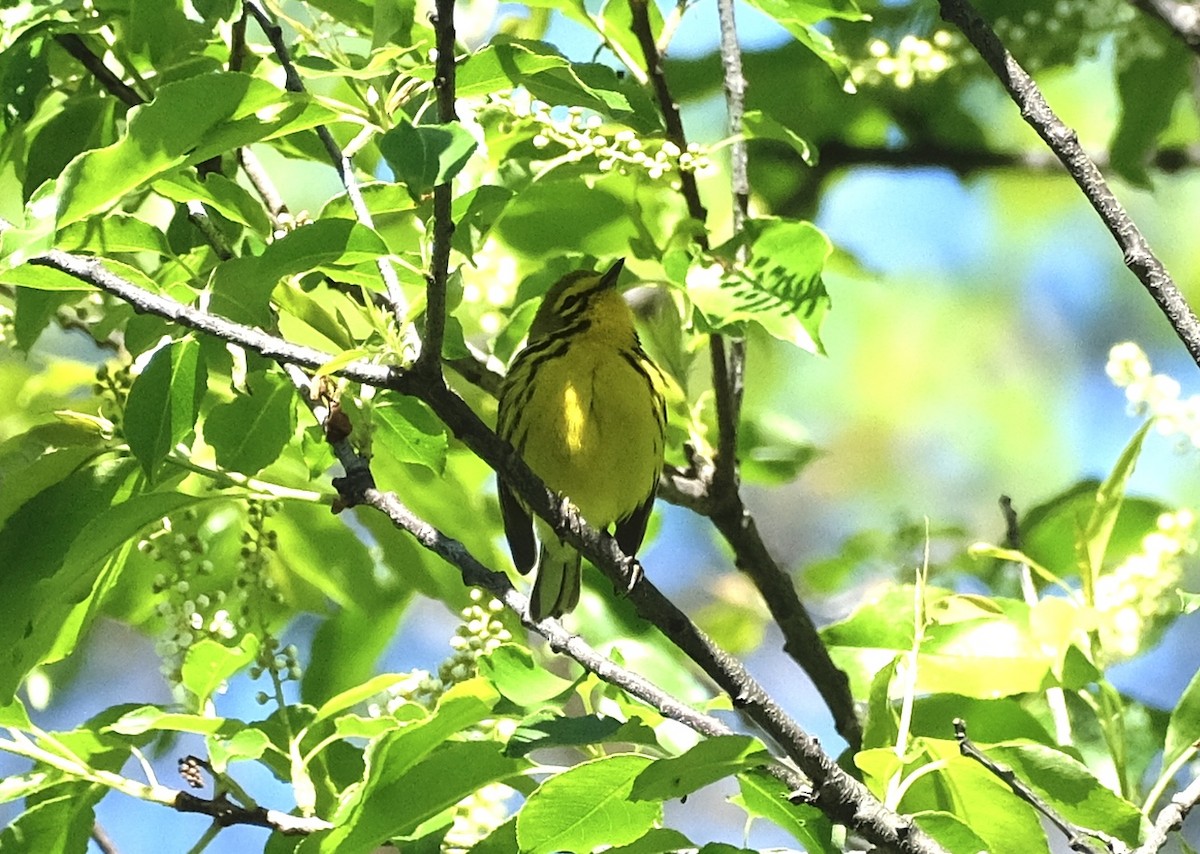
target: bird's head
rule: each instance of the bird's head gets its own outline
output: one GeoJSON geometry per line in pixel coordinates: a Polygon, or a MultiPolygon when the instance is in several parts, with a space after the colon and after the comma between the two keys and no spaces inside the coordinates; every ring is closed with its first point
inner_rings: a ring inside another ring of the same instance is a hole
{"type": "Polygon", "coordinates": [[[585,319],[593,326],[615,324],[633,331],[633,316],[617,285],[625,259],[619,259],[604,272],[581,270],[572,272],[557,281],[547,292],[531,326],[529,336],[532,341],[552,334],[585,319]]]}

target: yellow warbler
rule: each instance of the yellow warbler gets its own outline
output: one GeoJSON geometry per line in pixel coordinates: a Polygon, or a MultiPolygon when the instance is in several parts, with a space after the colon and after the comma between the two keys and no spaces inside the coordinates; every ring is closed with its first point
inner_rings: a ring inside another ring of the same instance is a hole
{"type": "MultiPolygon", "coordinates": [[[[605,272],[574,271],[551,286],[534,318],[526,345],[515,357],[499,394],[498,433],[510,442],[548,488],[568,498],[591,526],[606,530],[614,524],[616,541],[627,555],[633,556],[643,540],[662,466],[666,416],[663,375],[641,347],[632,312],[616,285],[624,262],[620,259],[605,272]]],[[[536,620],[565,613],[578,604],[581,582],[580,555],[538,518],[537,534],[542,546],[536,557],[537,573],[530,598],[530,616],[536,620]]],[[[528,508],[501,482],[499,493],[506,534],[517,570],[526,573],[536,564],[534,528],[528,508]]]]}

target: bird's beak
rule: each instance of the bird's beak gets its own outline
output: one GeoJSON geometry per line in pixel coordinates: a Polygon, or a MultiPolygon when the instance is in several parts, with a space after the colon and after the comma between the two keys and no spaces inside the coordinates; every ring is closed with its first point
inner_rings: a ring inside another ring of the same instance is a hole
{"type": "Polygon", "coordinates": [[[623,269],[625,259],[621,258],[616,261],[612,265],[601,277],[600,288],[605,289],[615,286],[623,269]]]}

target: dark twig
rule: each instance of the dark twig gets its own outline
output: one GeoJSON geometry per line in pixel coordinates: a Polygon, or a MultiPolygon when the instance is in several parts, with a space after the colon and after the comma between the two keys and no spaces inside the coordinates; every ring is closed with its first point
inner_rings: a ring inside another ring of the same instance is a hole
{"type": "Polygon", "coordinates": [[[245,175],[266,207],[273,225],[279,226],[281,215],[288,213],[287,207],[274,185],[265,169],[249,147],[243,146],[237,150],[238,162],[245,175]]]}
{"type": "MultiPolygon", "coordinates": [[[[453,186],[448,181],[435,187],[433,193],[433,235],[430,268],[427,274],[426,303],[424,337],[415,368],[423,374],[442,376],[441,358],[447,309],[446,294],[451,244],[455,226],[452,217],[453,186]]],[[[454,0],[436,0],[436,11],[432,19],[436,35],[437,52],[434,84],[436,89],[439,120],[443,125],[455,121],[455,55],[454,0]]]]}
{"type": "MultiPolygon", "coordinates": [[[[731,147],[731,181],[733,196],[733,230],[735,235],[741,235],[748,214],[749,192],[747,144],[742,135],[746,82],[743,70],[733,0],[718,0],[720,31],[720,45],[730,134],[734,141],[731,147]]],[[[744,338],[731,339],[727,358],[720,341],[712,350],[718,420],[721,427],[715,474],[715,484],[718,490],[738,488],[736,447],[743,394],[746,352],[744,338]]],[[[739,261],[745,262],[746,248],[743,244],[738,251],[739,261]]]]}
{"type": "Polygon", "coordinates": [[[1008,785],[1015,795],[1029,804],[1062,832],[1067,838],[1069,848],[1081,854],[1096,854],[1096,841],[1101,842],[1109,852],[1128,851],[1127,846],[1118,839],[1100,831],[1078,827],[1064,818],[1047,802],[1035,792],[1010,768],[989,758],[968,737],[964,720],[956,717],[952,723],[961,754],[981,764],[991,773],[1008,785]]]}
{"type": "Polygon", "coordinates": [[[1149,15],[1159,20],[1195,52],[1200,53],[1200,7],[1195,3],[1180,2],[1180,0],[1129,0],[1133,5],[1149,15]]]}
{"type": "Polygon", "coordinates": [[[1200,366],[1200,322],[1157,256],[1152,252],[1144,236],[1112,193],[1099,170],[1080,145],[1077,134],[1055,115],[1032,79],[1004,47],[992,29],[967,0],[939,0],[942,17],[959,27],[997,76],[1021,111],[1022,116],[1060,159],[1123,251],[1125,263],[1137,277],[1158,305],[1196,363],[1200,366]]]}
{"type": "Polygon", "coordinates": [[[1171,800],[1157,815],[1144,843],[1132,852],[1132,854],[1155,854],[1165,847],[1170,833],[1180,830],[1187,816],[1200,800],[1200,777],[1190,783],[1185,789],[1174,796],[1171,800]]]}
{"type": "Polygon", "coordinates": [[[191,201],[186,204],[187,215],[189,219],[198,229],[213,248],[218,257],[222,260],[230,260],[233,256],[233,252],[224,236],[218,229],[202,203],[198,201],[191,201]]]}
{"type": "MultiPolygon", "coordinates": [[[[686,654],[774,741],[812,782],[812,803],[836,822],[847,825],[878,846],[908,854],[932,854],[943,850],[915,824],[886,808],[864,786],[844,771],[767,693],[737,660],[718,648],[644,577],[628,594],[640,617],[657,626],[686,654]]],[[[472,409],[437,377],[434,382],[417,373],[356,361],[336,371],[353,380],[420,398],[444,421],[461,441],[500,474],[532,511],[552,524],[556,532],[586,555],[614,584],[625,588],[637,562],[622,554],[614,538],[587,525],[577,512],[545,487],[513,450],[479,419],[472,409]]],[[[53,250],[29,262],[58,269],[129,302],[138,310],[151,312],[186,326],[244,346],[278,362],[314,367],[326,364],[333,356],[221,318],[147,291],[105,270],[99,261],[53,250]]]]}
{"type": "Polygon", "coordinates": [[[83,66],[111,93],[129,107],[137,106],[144,102],[144,98],[124,82],[119,76],[106,66],[102,60],[91,51],[81,37],[75,34],[62,34],[55,37],[55,41],[83,66]]]}
{"type": "MultiPolygon", "coordinates": [[[[667,494],[706,513],[733,548],[738,568],[748,574],[759,590],[785,637],[784,650],[808,673],[834,717],[837,730],[853,749],[861,744],[861,730],[847,676],[834,665],[791,580],[770,555],[740,497],[736,447],[744,380],[745,342],[735,339],[727,348],[723,335],[710,335],[710,358],[718,424],[718,438],[715,459],[710,462],[693,459],[691,473],[669,472],[667,494]],[[688,474],[694,477],[693,483],[686,483],[688,474]]],[[[678,106],[671,95],[647,14],[646,0],[629,0],[634,32],[642,48],[669,139],[685,151],[687,142],[678,106]]],[[[721,48],[731,132],[737,138],[742,122],[745,83],[731,0],[720,0],[721,48]]],[[[749,193],[746,146],[743,140],[733,145],[734,231],[741,231],[746,216],[749,193]]],[[[693,172],[681,170],[681,189],[690,216],[702,224],[706,217],[693,172]]],[[[696,239],[704,249],[708,244],[703,231],[696,239]]]]}
{"type": "MultiPolygon", "coordinates": [[[[368,227],[374,228],[373,220],[353,171],[353,167],[327,128],[321,124],[314,128],[338,173],[357,220],[368,227]]],[[[287,90],[296,93],[306,94],[306,90],[283,39],[282,30],[266,12],[257,0],[244,0],[243,9],[255,19],[271,44],[277,58],[284,70],[287,90]]],[[[376,266],[384,283],[390,309],[399,323],[406,315],[405,300],[395,268],[387,257],[381,255],[376,262],[376,266]]]]}
{"type": "Polygon", "coordinates": [[[211,799],[198,797],[184,791],[179,791],[174,802],[174,807],[178,812],[203,814],[211,817],[216,824],[222,827],[245,825],[265,827],[286,835],[306,835],[333,828],[332,824],[320,818],[299,816],[259,807],[246,808],[236,804],[223,795],[211,799]]]}
{"type": "Polygon", "coordinates": [[[97,821],[93,823],[91,838],[103,854],[119,854],[119,850],[115,843],[101,824],[97,821]]]}
{"type": "MultiPolygon", "coordinates": [[[[673,99],[666,78],[661,57],[654,39],[648,12],[648,0],[628,0],[632,18],[632,28],[642,50],[651,82],[663,117],[667,138],[682,151],[687,150],[687,141],[678,104],[673,99]]],[[[707,213],[701,200],[694,172],[684,168],[680,173],[681,192],[685,200],[690,217],[702,224],[706,221],[707,213]]],[[[702,248],[708,249],[707,235],[700,231],[695,238],[702,248]]]]}

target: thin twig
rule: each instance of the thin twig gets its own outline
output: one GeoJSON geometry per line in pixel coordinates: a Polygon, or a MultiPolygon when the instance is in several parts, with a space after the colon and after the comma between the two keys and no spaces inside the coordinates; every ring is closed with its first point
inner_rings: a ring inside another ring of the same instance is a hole
{"type": "Polygon", "coordinates": [[[222,796],[210,799],[196,796],[184,791],[178,791],[173,807],[179,812],[204,814],[212,818],[215,824],[224,827],[243,825],[265,827],[286,835],[306,835],[333,828],[332,823],[316,817],[297,816],[261,807],[245,808],[222,796]]]}
{"type": "Polygon", "coordinates": [[[98,821],[94,821],[92,829],[91,838],[103,854],[120,854],[119,849],[116,845],[103,826],[98,821]]]}
{"type": "MultiPolygon", "coordinates": [[[[338,173],[357,220],[368,227],[374,228],[373,220],[353,171],[353,167],[336,142],[327,127],[318,124],[315,130],[338,173]]],[[[282,29],[266,12],[257,0],[243,0],[243,7],[258,23],[270,43],[285,73],[285,84],[288,91],[306,94],[306,90],[283,39],[282,29]]],[[[407,313],[406,303],[397,272],[387,256],[380,256],[375,263],[384,283],[390,310],[398,322],[402,322],[407,313]]]]}
{"type": "Polygon", "coordinates": [[[273,225],[279,227],[281,216],[287,213],[288,209],[286,205],[261,162],[248,146],[241,146],[237,152],[238,162],[245,175],[266,207],[273,225]]]}
{"type": "MultiPolygon", "coordinates": [[[[718,0],[720,43],[730,136],[734,140],[731,147],[731,182],[733,197],[733,229],[735,237],[742,233],[748,213],[750,187],[748,175],[748,147],[742,132],[746,86],[737,31],[733,0],[718,0]]],[[[739,337],[731,340],[727,359],[722,351],[723,370],[717,373],[718,363],[714,360],[714,377],[722,380],[723,394],[717,392],[718,417],[721,421],[721,408],[725,410],[716,465],[715,476],[718,488],[736,489],[738,484],[736,448],[744,386],[746,351],[744,339],[739,337]]],[[[738,261],[745,263],[747,251],[744,244],[738,248],[738,261]]]]}
{"type": "Polygon", "coordinates": [[[964,720],[956,717],[952,723],[961,754],[983,765],[988,771],[1008,785],[1015,795],[1029,804],[1064,834],[1071,850],[1085,854],[1096,854],[1095,841],[1099,841],[1111,852],[1128,851],[1128,847],[1118,839],[1100,831],[1080,827],[1066,820],[1046,801],[1035,792],[1010,768],[989,758],[968,737],[964,720]]]}
{"type": "MultiPolygon", "coordinates": [[[[740,496],[737,457],[737,436],[744,382],[745,342],[736,339],[727,347],[723,335],[712,334],[709,343],[712,383],[717,408],[718,434],[715,459],[706,464],[694,459],[691,485],[681,471],[669,472],[669,496],[704,511],[734,550],[736,565],[752,579],[783,633],[785,651],[807,672],[834,717],[836,729],[853,749],[860,746],[862,733],[848,678],[831,660],[813,621],[800,600],[792,580],[772,558],[740,496]]],[[[735,232],[742,229],[747,211],[749,190],[745,141],[740,139],[745,85],[731,0],[720,0],[721,49],[733,145],[733,181],[735,232]]],[[[649,21],[646,0],[629,0],[632,16],[632,28],[642,48],[669,139],[684,151],[688,143],[679,111],[670,91],[649,21]]],[[[703,224],[706,216],[692,171],[681,170],[681,190],[690,216],[703,224]]],[[[702,231],[696,238],[702,248],[707,248],[707,237],[702,231]]]]}
{"type": "Polygon", "coordinates": [[[55,41],[83,66],[111,93],[129,107],[139,106],[145,99],[122,80],[119,76],[106,66],[102,60],[91,51],[81,37],[75,34],[62,34],[55,36],[55,41]]]}
{"type": "Polygon", "coordinates": [[[1169,834],[1181,829],[1186,818],[1200,800],[1200,777],[1190,783],[1186,788],[1174,796],[1168,804],[1157,815],[1145,842],[1135,850],[1132,854],[1157,854],[1167,843],[1169,834]]]}
{"type": "Polygon", "coordinates": [[[219,258],[224,261],[233,258],[233,252],[223,234],[219,231],[201,202],[194,200],[187,202],[186,207],[188,218],[197,228],[213,248],[219,258]]]}
{"type": "Polygon", "coordinates": [[[959,27],[999,79],[1027,122],[1058,157],[1094,208],[1122,250],[1125,263],[1149,292],[1196,363],[1200,366],[1200,322],[1157,256],[1152,252],[1145,238],[1111,191],[1099,170],[1081,146],[1076,132],[1063,123],[1051,109],[1033,80],[1007,51],[993,30],[967,0],[939,0],[942,17],[959,27]]]}
{"type": "MultiPolygon", "coordinates": [[[[887,809],[863,785],[848,774],[767,693],[742,664],[719,648],[644,577],[627,595],[641,617],[656,626],[687,655],[768,735],[812,782],[813,803],[835,822],[847,825],[878,846],[907,854],[933,854],[944,850],[911,821],[887,809]]],[[[615,584],[625,589],[631,576],[640,571],[635,560],[624,555],[613,537],[589,526],[575,510],[547,489],[510,446],[482,422],[473,410],[441,381],[431,381],[418,373],[357,361],[338,369],[338,374],[363,383],[414,396],[424,401],[469,449],[497,471],[533,512],[550,523],[561,537],[584,554],[615,584]]],[[[326,364],[333,356],[282,339],[149,292],[104,269],[98,260],[53,250],[29,262],[58,269],[129,302],[132,306],[250,349],[278,362],[314,367],[326,364]]]]}
{"type": "MultiPolygon", "coordinates": [[[[453,186],[448,181],[433,187],[433,235],[430,267],[427,277],[424,337],[415,369],[431,376],[442,376],[441,359],[447,308],[446,297],[450,249],[455,226],[452,217],[453,186]]],[[[433,17],[437,48],[434,85],[436,90],[439,121],[445,125],[456,120],[455,105],[456,89],[454,9],[454,0],[436,0],[436,11],[433,17]]]]}
{"type": "MultiPolygon", "coordinates": [[[[661,56],[654,39],[648,12],[648,0],[628,0],[632,18],[631,26],[642,50],[652,85],[663,117],[667,138],[682,151],[687,151],[687,141],[678,104],[673,99],[666,78],[661,56]]],[[[700,223],[706,222],[707,214],[701,200],[694,172],[690,169],[681,169],[679,175],[681,192],[685,200],[690,217],[700,223]]],[[[702,248],[708,249],[707,235],[702,231],[694,237],[702,248]]]]}

